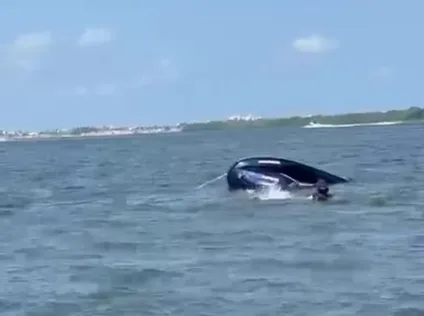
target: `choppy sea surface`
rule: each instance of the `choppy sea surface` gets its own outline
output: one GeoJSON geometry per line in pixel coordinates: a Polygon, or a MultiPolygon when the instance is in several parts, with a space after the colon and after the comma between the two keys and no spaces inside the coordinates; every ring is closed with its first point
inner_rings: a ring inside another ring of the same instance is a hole
{"type": "Polygon", "coordinates": [[[0,143],[0,315],[75,315],[186,315],[336,315],[424,315],[424,125],[394,126],[327,129],[292,129],[286,128],[150,135],[127,137],[0,143]],[[271,155],[295,159],[353,179],[352,183],[333,187],[334,201],[320,203],[278,192],[253,197],[245,193],[228,193],[224,178],[197,189],[201,184],[224,173],[235,159],[253,155],[271,155]]]}

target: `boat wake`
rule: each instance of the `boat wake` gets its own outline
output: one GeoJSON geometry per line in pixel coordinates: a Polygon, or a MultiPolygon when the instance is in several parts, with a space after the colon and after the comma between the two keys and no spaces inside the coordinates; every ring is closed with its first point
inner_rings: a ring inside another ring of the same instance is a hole
{"type": "Polygon", "coordinates": [[[305,128],[334,128],[349,127],[370,126],[383,126],[401,124],[404,122],[400,121],[380,122],[371,123],[367,123],[347,124],[326,124],[316,123],[312,121],[310,123],[302,127],[305,128]]]}

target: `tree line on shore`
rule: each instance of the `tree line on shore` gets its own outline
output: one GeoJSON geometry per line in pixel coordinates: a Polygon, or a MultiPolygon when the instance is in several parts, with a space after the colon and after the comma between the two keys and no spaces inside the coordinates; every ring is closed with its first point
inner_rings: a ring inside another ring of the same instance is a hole
{"type": "Polygon", "coordinates": [[[424,108],[416,107],[412,107],[402,110],[392,110],[384,112],[374,112],[352,113],[333,115],[317,115],[305,117],[297,116],[282,118],[275,118],[251,120],[235,120],[215,121],[195,123],[186,123],[180,124],[184,131],[207,130],[215,130],[231,128],[256,127],[272,127],[285,126],[289,127],[304,126],[311,122],[322,124],[330,124],[334,125],[349,124],[361,124],[385,122],[395,122],[399,121],[403,122],[424,120],[424,108]]]}

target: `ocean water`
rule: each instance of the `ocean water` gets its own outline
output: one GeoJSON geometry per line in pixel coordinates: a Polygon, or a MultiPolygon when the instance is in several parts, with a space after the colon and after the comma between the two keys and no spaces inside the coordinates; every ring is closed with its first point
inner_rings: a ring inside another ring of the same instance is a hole
{"type": "Polygon", "coordinates": [[[295,129],[285,128],[154,135],[126,137],[0,143],[0,315],[75,315],[186,315],[336,315],[424,315],[424,141],[424,125],[323,129],[295,129]],[[235,159],[251,155],[272,155],[296,159],[354,179],[352,183],[334,187],[335,199],[326,203],[319,203],[282,192],[253,196],[243,193],[228,193],[224,178],[197,189],[201,184],[224,173],[235,159]]]}

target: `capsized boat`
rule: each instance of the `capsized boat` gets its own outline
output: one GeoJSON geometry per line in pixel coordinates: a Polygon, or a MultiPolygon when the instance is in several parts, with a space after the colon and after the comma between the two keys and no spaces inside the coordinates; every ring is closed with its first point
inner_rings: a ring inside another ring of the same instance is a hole
{"type": "Polygon", "coordinates": [[[349,182],[350,179],[330,173],[326,171],[295,161],[281,158],[269,157],[248,157],[236,161],[229,169],[226,176],[228,187],[230,191],[239,190],[255,190],[270,186],[278,186],[280,189],[313,187],[319,179],[324,180],[328,185],[332,185],[349,182]]]}

